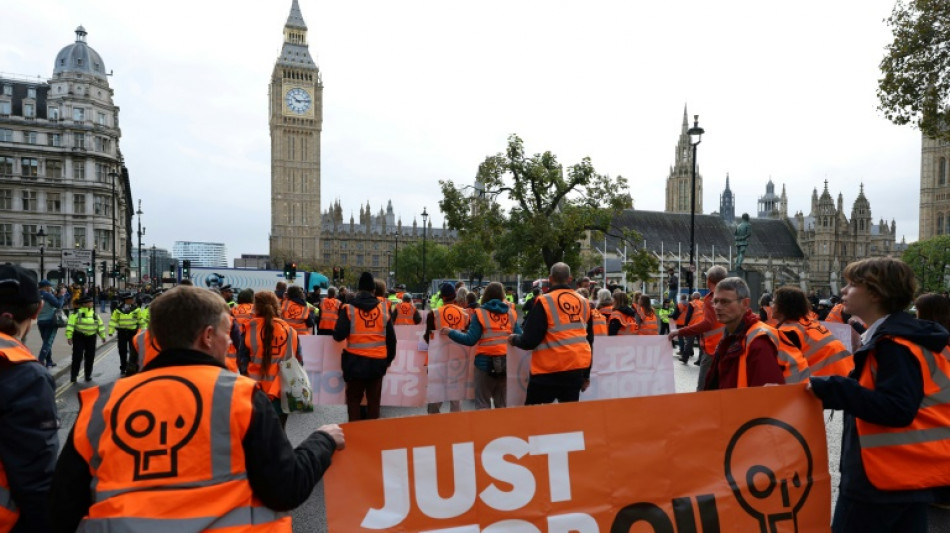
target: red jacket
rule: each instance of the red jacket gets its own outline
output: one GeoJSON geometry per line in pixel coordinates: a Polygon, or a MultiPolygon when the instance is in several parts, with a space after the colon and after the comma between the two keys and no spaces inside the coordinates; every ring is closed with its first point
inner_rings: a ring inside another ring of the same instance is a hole
{"type": "Polygon", "coordinates": [[[767,336],[758,337],[742,350],[748,327],[760,320],[751,310],[746,313],[739,327],[731,334],[725,334],[718,345],[705,382],[704,390],[728,389],[737,387],[740,357],[744,351],[747,362],[747,378],[749,387],[761,386],[769,383],[782,384],[786,383],[777,360],[777,349],[767,336]]]}

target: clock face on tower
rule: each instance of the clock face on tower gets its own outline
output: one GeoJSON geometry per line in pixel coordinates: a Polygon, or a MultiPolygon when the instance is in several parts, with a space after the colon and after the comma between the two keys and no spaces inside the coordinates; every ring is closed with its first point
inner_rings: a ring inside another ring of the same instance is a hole
{"type": "Polygon", "coordinates": [[[288,109],[297,114],[303,114],[307,112],[311,105],[312,101],[310,94],[305,90],[301,88],[291,88],[286,94],[285,102],[288,109]]]}

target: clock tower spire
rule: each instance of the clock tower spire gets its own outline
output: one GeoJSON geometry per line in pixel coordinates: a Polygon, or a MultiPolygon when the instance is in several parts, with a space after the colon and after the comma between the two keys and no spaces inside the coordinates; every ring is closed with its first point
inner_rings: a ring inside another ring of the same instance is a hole
{"type": "Polygon", "coordinates": [[[322,82],[320,70],[310,54],[307,39],[307,29],[297,0],[292,0],[290,12],[284,28],[282,48],[273,70],[269,92],[269,121],[271,140],[271,226],[269,247],[272,261],[277,263],[290,261],[317,263],[319,259],[320,215],[320,164],[322,121],[322,82]]]}

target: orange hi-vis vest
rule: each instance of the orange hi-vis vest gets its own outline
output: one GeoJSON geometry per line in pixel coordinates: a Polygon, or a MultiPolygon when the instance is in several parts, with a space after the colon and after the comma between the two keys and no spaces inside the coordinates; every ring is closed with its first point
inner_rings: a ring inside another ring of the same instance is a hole
{"type": "Polygon", "coordinates": [[[697,324],[703,320],[704,316],[704,304],[702,299],[696,299],[690,301],[690,306],[694,307],[693,308],[693,312],[687,327],[697,324]]]}
{"type": "Polygon", "coordinates": [[[416,310],[415,305],[410,302],[401,302],[396,307],[396,314],[394,322],[394,325],[414,325],[414,317],[416,310]]]}
{"type": "MultiPolygon", "coordinates": [[[[10,485],[2,462],[0,462],[0,532],[10,531],[16,524],[19,518],[19,511],[13,499],[10,485]]],[[[20,364],[33,362],[40,363],[23,343],[13,337],[0,332],[0,358],[12,364],[20,364]]]]}
{"type": "Polygon", "coordinates": [[[232,316],[236,319],[241,326],[243,330],[247,323],[254,317],[253,304],[247,303],[238,304],[231,309],[232,316]]]}
{"type": "Polygon", "coordinates": [[[611,319],[612,313],[615,311],[612,305],[601,307],[597,309],[604,317],[608,324],[611,319]]]}
{"type": "Polygon", "coordinates": [[[777,322],[774,318],[774,311],[772,306],[763,306],[762,308],[765,312],[767,317],[766,322],[769,325],[773,326],[777,326],[777,322]]]}
{"type": "Polygon", "coordinates": [[[340,300],[327,297],[322,300],[320,304],[320,319],[318,325],[318,329],[327,330],[334,330],[339,316],[340,300]]]}
{"type": "Polygon", "coordinates": [[[260,383],[260,387],[272,400],[280,397],[281,389],[279,374],[279,363],[283,360],[298,356],[298,337],[295,330],[283,320],[277,318],[273,319],[273,332],[271,342],[271,361],[266,373],[263,372],[264,328],[265,318],[256,317],[248,323],[248,331],[244,338],[245,345],[249,350],[250,359],[248,363],[247,375],[260,383]]]}
{"type": "MultiPolygon", "coordinates": [[[[723,337],[725,331],[725,327],[720,321],[716,320],[717,327],[702,334],[703,350],[704,348],[705,353],[711,356],[715,353],[716,348],[723,337]]],[[[705,315],[705,303],[704,303],[701,310],[701,321],[705,315]]],[[[712,305],[711,299],[709,304],[712,305]]]]}
{"type": "Polygon", "coordinates": [[[852,355],[841,341],[836,338],[830,331],[819,323],[803,318],[796,322],[784,322],[777,328],[781,331],[793,331],[797,333],[802,342],[801,351],[807,362],[811,376],[829,376],[834,375],[846,377],[855,368],[852,355]]]}
{"type": "Polygon", "coordinates": [[[533,351],[531,357],[531,375],[542,374],[589,368],[591,364],[591,347],[587,339],[587,326],[591,316],[589,302],[571,289],[557,289],[538,297],[537,305],[541,305],[547,317],[547,328],[545,337],[533,351]]]}
{"type": "Polygon", "coordinates": [[[252,399],[255,383],[249,379],[210,365],[161,368],[80,392],[81,407],[72,435],[75,449],[87,462],[92,476],[90,508],[78,531],[174,531],[178,533],[206,531],[292,532],[291,516],[268,509],[254,494],[247,478],[243,442],[252,418],[252,399]]]}
{"type": "Polygon", "coordinates": [[[307,326],[306,321],[310,313],[310,308],[306,305],[299,304],[287,298],[281,305],[281,318],[288,324],[295,329],[298,335],[306,335],[312,333],[311,328],[307,326]]]}
{"type": "Polygon", "coordinates": [[[606,319],[600,311],[592,308],[591,311],[591,316],[593,332],[594,336],[604,336],[608,335],[608,327],[606,319]]]}
{"type": "Polygon", "coordinates": [[[518,317],[510,307],[506,313],[494,313],[481,308],[475,310],[475,316],[482,328],[482,334],[476,344],[476,354],[482,354],[492,356],[502,356],[507,354],[507,339],[513,332],[518,317]]]}
{"type": "Polygon", "coordinates": [[[637,326],[635,317],[626,314],[619,310],[618,310],[611,314],[610,321],[616,321],[620,323],[620,328],[617,333],[617,335],[635,335],[636,333],[637,326]]]}
{"type": "Polygon", "coordinates": [[[843,304],[838,303],[831,309],[825,319],[826,322],[844,323],[843,314],[843,304]]]}
{"type": "Polygon", "coordinates": [[[678,303],[677,305],[679,312],[679,314],[675,322],[678,328],[678,329],[684,327],[686,324],[686,319],[687,309],[688,303],[678,303]]]}
{"type": "Polygon", "coordinates": [[[467,330],[469,323],[470,317],[465,309],[453,303],[442,305],[434,311],[434,328],[431,334],[430,339],[435,337],[442,327],[448,327],[455,330],[462,331],[467,330]]]}
{"type": "Polygon", "coordinates": [[[134,337],[132,345],[137,355],[138,365],[139,371],[143,368],[158,356],[161,351],[148,329],[143,329],[134,337]]]}
{"type": "Polygon", "coordinates": [[[642,308],[638,308],[638,315],[640,319],[640,324],[637,326],[636,335],[659,335],[659,321],[654,311],[647,315],[643,314],[642,308]]]}
{"type": "Polygon", "coordinates": [[[348,337],[346,351],[355,355],[376,359],[383,359],[387,358],[386,335],[386,326],[390,319],[389,304],[385,301],[378,301],[376,306],[371,311],[365,311],[349,304],[344,306],[350,322],[350,332],[348,337]]]}
{"type": "MultiPolygon", "coordinates": [[[[950,348],[945,346],[938,354],[903,338],[889,336],[885,338],[905,347],[913,354],[920,366],[923,384],[923,398],[912,423],[903,427],[888,427],[874,424],[856,417],[856,427],[859,437],[862,461],[869,480],[876,488],[883,490],[915,490],[950,485],[950,469],[946,468],[950,461],[950,434],[947,430],[950,425],[950,348]]],[[[877,370],[876,355],[871,350],[858,378],[860,385],[871,390],[875,389],[877,370]]]]}
{"type": "Polygon", "coordinates": [[[743,351],[739,361],[739,367],[737,383],[737,388],[748,388],[746,349],[755,338],[766,335],[777,349],[777,362],[782,371],[786,384],[800,383],[808,379],[810,374],[807,362],[798,348],[788,340],[782,332],[760,321],[749,327],[742,345],[743,351]]]}

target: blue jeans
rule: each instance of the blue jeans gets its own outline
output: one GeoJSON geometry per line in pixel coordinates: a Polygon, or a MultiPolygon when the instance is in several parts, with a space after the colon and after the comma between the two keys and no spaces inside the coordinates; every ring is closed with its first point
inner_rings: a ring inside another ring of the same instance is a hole
{"type": "Polygon", "coordinates": [[[41,363],[48,365],[52,363],[51,353],[53,344],[57,333],[58,328],[55,323],[38,323],[38,326],[43,343],[38,358],[41,363]]]}

